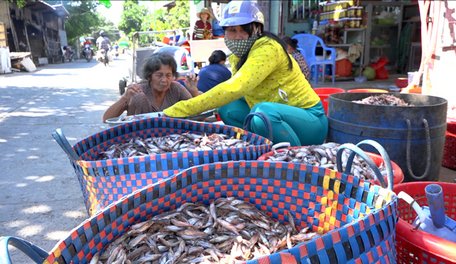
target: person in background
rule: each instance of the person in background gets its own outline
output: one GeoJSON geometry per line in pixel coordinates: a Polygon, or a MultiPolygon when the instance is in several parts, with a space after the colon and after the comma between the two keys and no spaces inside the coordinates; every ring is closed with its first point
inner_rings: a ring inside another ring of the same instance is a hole
{"type": "Polygon", "coordinates": [[[103,30],[102,30],[99,32],[99,36],[96,41],[97,47],[99,50],[103,49],[107,52],[106,53],[109,51],[111,43],[109,38],[108,38],[103,30]]]}
{"type": "Polygon", "coordinates": [[[85,47],[87,45],[92,46],[92,43],[90,39],[86,38],[85,39],[82,46],[85,47]]]}
{"type": "Polygon", "coordinates": [[[90,49],[92,57],[93,56],[95,55],[92,47],[92,42],[89,38],[85,38],[85,39],[82,46],[81,51],[81,57],[85,57],[86,56],[85,53],[85,49],[90,49]]]}
{"type": "Polygon", "coordinates": [[[146,59],[143,68],[143,74],[145,81],[129,85],[127,91],[112,105],[106,110],[103,116],[103,122],[110,118],[117,117],[126,111],[128,115],[142,114],[152,112],[157,112],[167,108],[179,101],[189,99],[199,94],[197,90],[188,90],[179,83],[175,81],[177,74],[177,65],[173,56],[165,53],[155,53],[146,59]]]}
{"type": "Polygon", "coordinates": [[[99,33],[99,37],[97,38],[96,43],[98,49],[97,54],[97,60],[100,60],[98,61],[103,62],[104,60],[105,64],[109,61],[109,55],[108,53],[111,47],[111,43],[109,38],[107,37],[105,32],[102,29],[99,33]]]}
{"type": "Polygon", "coordinates": [[[223,51],[219,50],[212,51],[212,53],[208,60],[209,60],[209,65],[205,66],[199,71],[198,76],[197,89],[202,92],[206,92],[218,84],[227,80],[231,77],[231,73],[229,69],[225,65],[226,60],[227,56],[223,51]]]}
{"type": "Polygon", "coordinates": [[[66,60],[70,62],[72,61],[74,56],[74,52],[70,46],[63,46],[64,54],[64,61],[66,60]]]}
{"type": "Polygon", "coordinates": [[[115,42],[114,47],[114,52],[116,57],[120,56],[119,55],[119,46],[117,42],[115,42]]]}
{"type": "Polygon", "coordinates": [[[291,54],[298,64],[302,72],[307,80],[310,80],[310,70],[306,61],[304,57],[300,51],[298,49],[298,41],[287,36],[286,36],[281,39],[287,44],[287,50],[289,54],[291,54]]]}
{"type": "Polygon", "coordinates": [[[277,36],[269,32],[264,31],[264,18],[255,1],[230,1],[223,10],[223,17],[220,24],[225,30],[225,44],[233,54],[228,57],[232,67],[232,77],[200,95],[191,99],[179,102],[163,111],[166,116],[173,117],[188,117],[217,107],[224,124],[240,127],[244,127],[257,134],[268,137],[275,143],[288,142],[293,146],[321,144],[325,141],[328,129],[328,121],[319,97],[312,88],[302,73],[297,63],[287,52],[285,43],[277,36]]]}
{"type": "Polygon", "coordinates": [[[195,23],[194,27],[193,36],[193,40],[199,40],[212,39],[212,27],[210,21],[212,17],[210,10],[207,8],[202,8],[200,12],[196,15],[200,18],[195,23]]]}

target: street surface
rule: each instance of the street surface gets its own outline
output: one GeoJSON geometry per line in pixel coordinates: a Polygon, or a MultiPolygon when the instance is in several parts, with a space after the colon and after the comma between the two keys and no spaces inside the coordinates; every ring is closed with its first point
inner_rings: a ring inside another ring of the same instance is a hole
{"type": "MultiPolygon", "coordinates": [[[[71,230],[88,218],[79,184],[75,173],[66,155],[50,134],[57,128],[61,128],[72,145],[83,139],[108,127],[101,121],[104,110],[119,97],[118,83],[122,76],[128,75],[127,57],[118,57],[107,67],[94,60],[89,63],[84,60],[78,60],[70,63],[46,65],[32,73],[24,72],[0,75],[0,236],[18,236],[50,252],[60,239],[66,238],[71,230]]],[[[32,263],[30,259],[11,246],[13,263],[32,263]]]]}

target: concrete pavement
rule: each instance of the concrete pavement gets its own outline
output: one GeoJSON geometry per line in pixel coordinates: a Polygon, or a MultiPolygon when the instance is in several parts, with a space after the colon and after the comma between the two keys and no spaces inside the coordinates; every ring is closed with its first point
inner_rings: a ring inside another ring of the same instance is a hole
{"type": "MultiPolygon", "coordinates": [[[[100,121],[104,111],[118,96],[118,80],[127,73],[126,59],[119,58],[106,67],[95,61],[89,63],[83,60],[62,64],[47,65],[43,67],[38,67],[38,71],[31,73],[24,72],[0,75],[0,236],[17,236],[25,239],[49,252],[59,240],[67,237],[69,231],[77,226],[88,217],[85,208],[80,187],[73,169],[62,149],[53,139],[51,134],[54,129],[61,128],[72,145],[82,139],[108,127],[100,121]]],[[[31,263],[30,259],[16,250],[12,250],[13,263],[31,263]]]]}

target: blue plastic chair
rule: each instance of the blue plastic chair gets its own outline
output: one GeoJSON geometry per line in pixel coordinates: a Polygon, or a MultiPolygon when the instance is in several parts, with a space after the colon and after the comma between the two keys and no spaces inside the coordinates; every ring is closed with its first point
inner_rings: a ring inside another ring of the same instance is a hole
{"type": "Polygon", "coordinates": [[[319,71],[321,66],[323,80],[324,82],[325,76],[325,65],[332,65],[331,71],[332,79],[332,83],[336,82],[335,81],[336,67],[336,48],[327,47],[321,38],[312,34],[296,34],[291,38],[298,40],[298,48],[305,58],[308,65],[312,73],[312,67],[313,71],[312,79],[313,83],[318,83],[319,71]],[[323,48],[323,58],[317,58],[316,53],[317,46],[323,48]],[[330,52],[330,54],[327,53],[330,52]]]}

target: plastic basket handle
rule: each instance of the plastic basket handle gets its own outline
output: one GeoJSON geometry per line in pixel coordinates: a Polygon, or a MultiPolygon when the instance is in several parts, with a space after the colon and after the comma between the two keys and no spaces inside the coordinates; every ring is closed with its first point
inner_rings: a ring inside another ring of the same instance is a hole
{"type": "Polygon", "coordinates": [[[5,264],[12,264],[8,249],[8,245],[11,245],[18,249],[24,253],[29,257],[36,263],[43,263],[46,258],[50,255],[45,251],[39,247],[34,245],[31,243],[20,238],[9,236],[4,237],[0,237],[0,263],[5,264]]]}
{"type": "Polygon", "coordinates": [[[272,152],[273,151],[281,149],[289,148],[291,146],[290,142],[279,142],[281,143],[274,144],[271,148],[272,152]]]}
{"type": "MultiPolygon", "coordinates": [[[[391,160],[387,152],[382,145],[377,142],[376,141],[367,139],[362,141],[357,144],[356,145],[356,146],[365,145],[369,145],[375,148],[381,156],[386,167],[387,178],[388,182],[388,186],[389,190],[392,190],[394,186],[394,176],[392,168],[391,160]]],[[[355,153],[352,153],[349,158],[350,161],[350,159],[354,159],[355,153]]],[[[383,180],[384,178],[382,175],[381,179],[383,180]]]]}
{"type": "Polygon", "coordinates": [[[344,144],[339,147],[337,152],[336,161],[338,171],[342,172],[342,158],[343,150],[346,149],[352,151],[347,161],[345,173],[350,173],[355,155],[357,154],[363,159],[364,159],[369,166],[373,171],[377,179],[382,187],[392,190],[393,186],[393,175],[391,162],[389,157],[386,151],[378,142],[371,140],[365,140],[360,142],[356,145],[349,143],[344,144]],[[360,145],[370,145],[374,147],[379,152],[383,159],[386,166],[387,170],[388,183],[386,183],[379,169],[368,155],[363,150],[358,147],[360,145]]]}
{"type": "Polygon", "coordinates": [[[273,134],[272,125],[269,119],[264,113],[260,112],[252,112],[254,113],[250,113],[245,117],[243,127],[246,130],[250,131],[250,124],[252,119],[256,116],[260,118],[263,121],[267,131],[268,131],[268,135],[267,137],[272,143],[273,141],[273,134]]]}
{"type": "Polygon", "coordinates": [[[61,147],[65,152],[71,160],[76,161],[80,158],[79,157],[76,152],[75,152],[66,138],[63,133],[62,129],[58,128],[51,134],[56,141],[61,147]]]}
{"type": "Polygon", "coordinates": [[[397,195],[397,197],[403,200],[409,204],[415,211],[416,212],[418,217],[419,217],[419,222],[417,226],[413,228],[414,230],[418,228],[420,223],[424,223],[426,217],[422,209],[415,199],[405,192],[404,191],[400,191],[397,195]]]}

